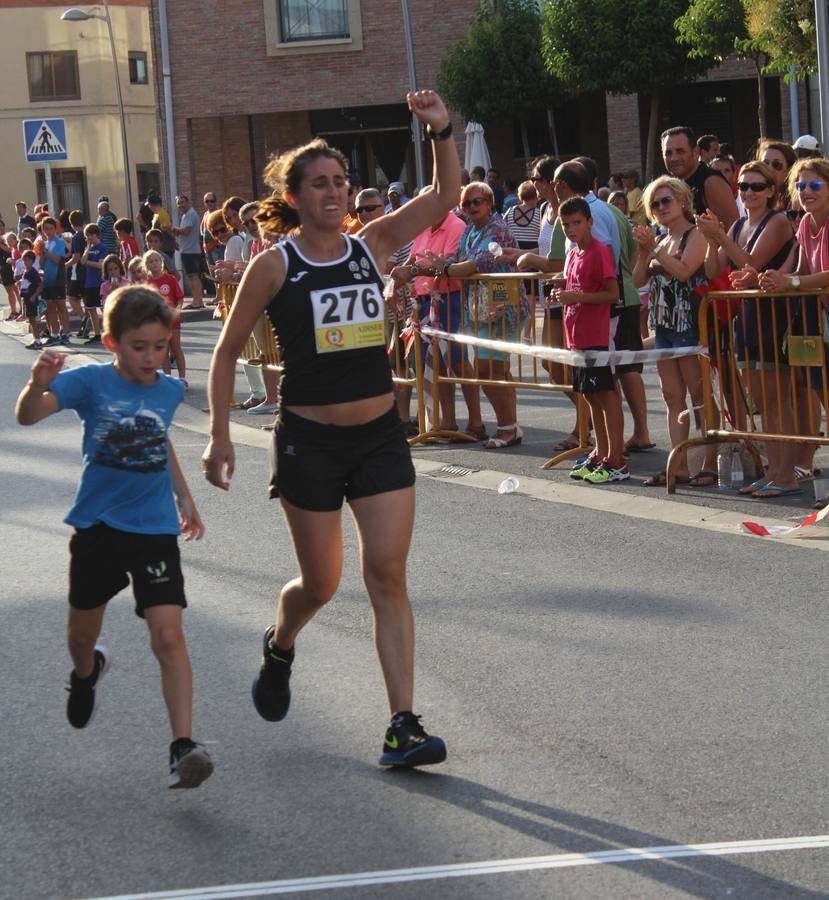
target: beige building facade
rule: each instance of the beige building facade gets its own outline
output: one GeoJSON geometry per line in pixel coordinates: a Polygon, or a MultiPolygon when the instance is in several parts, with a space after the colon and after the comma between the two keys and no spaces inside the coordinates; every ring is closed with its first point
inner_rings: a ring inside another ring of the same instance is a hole
{"type": "MultiPolygon", "coordinates": [[[[3,60],[3,76],[0,85],[0,214],[9,229],[16,223],[15,202],[22,199],[31,207],[46,200],[45,165],[26,161],[22,120],[60,118],[65,119],[68,160],[50,163],[56,210],[78,208],[94,216],[98,197],[105,194],[118,216],[133,212],[127,210],[121,131],[110,42],[106,21],[95,19],[80,22],[62,21],[61,14],[72,5],[32,0],[21,4],[0,0],[0,56],[3,60]]],[[[158,159],[153,67],[147,0],[111,0],[109,6],[125,114],[133,205],[150,189],[158,187],[158,159]]],[[[80,6],[89,13],[104,14],[103,6],[80,6]]]]}

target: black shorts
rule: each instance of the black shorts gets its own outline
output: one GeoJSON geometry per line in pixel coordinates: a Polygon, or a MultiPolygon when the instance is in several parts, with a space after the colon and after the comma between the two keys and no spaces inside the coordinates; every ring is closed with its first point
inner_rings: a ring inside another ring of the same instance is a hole
{"type": "MultiPolygon", "coordinates": [[[[643,345],[640,327],[640,305],[623,307],[619,309],[618,314],[611,318],[611,347],[617,350],[642,351],[643,345]]],[[[618,376],[630,372],[643,373],[643,363],[632,363],[614,366],[614,374],[618,376]]]]}
{"type": "MultiPolygon", "coordinates": [[[[615,391],[615,385],[613,371],[610,366],[572,366],[572,375],[573,392],[587,395],[603,391],[615,391]]],[[[582,352],[597,351],[607,351],[608,347],[583,348],[582,352]]]]}
{"type": "Polygon", "coordinates": [[[84,306],[87,308],[101,308],[100,286],[96,287],[88,287],[84,288],[83,299],[84,306]]]}
{"type": "Polygon", "coordinates": [[[70,540],[69,604],[73,609],[92,610],[105,604],[128,585],[131,576],[137,616],[143,618],[146,609],[157,606],[170,605],[186,607],[183,576],[180,563],[180,554],[176,535],[149,535],[119,531],[99,522],[89,528],[77,529],[70,540]]]}
{"type": "Polygon", "coordinates": [[[78,298],[83,299],[85,295],[85,288],[83,282],[78,280],[69,280],[67,287],[67,296],[70,298],[78,298]]]}
{"type": "Polygon", "coordinates": [[[199,275],[201,271],[201,254],[181,253],[181,257],[183,269],[186,275],[199,275]]]}
{"type": "Polygon", "coordinates": [[[54,301],[65,300],[66,296],[66,291],[64,285],[55,285],[51,286],[44,286],[42,291],[41,298],[46,301],[54,301]]]}
{"type": "Polygon", "coordinates": [[[403,425],[394,405],[388,412],[368,423],[351,426],[323,425],[296,415],[287,410],[280,411],[270,452],[271,462],[270,497],[281,497],[299,508],[315,511],[334,511],[341,508],[344,499],[348,501],[410,487],[415,483],[415,473],[403,425]]]}
{"type": "Polygon", "coordinates": [[[34,298],[24,297],[24,301],[25,313],[28,318],[37,317],[39,314],[39,297],[34,298]]]}

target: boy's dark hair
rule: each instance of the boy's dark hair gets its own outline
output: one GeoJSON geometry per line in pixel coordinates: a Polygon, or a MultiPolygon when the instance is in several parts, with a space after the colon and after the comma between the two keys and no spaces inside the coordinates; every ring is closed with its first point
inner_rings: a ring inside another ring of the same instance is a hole
{"type": "Polygon", "coordinates": [[[696,143],[700,150],[707,152],[713,143],[719,143],[719,140],[717,136],[713,134],[706,134],[698,138],[696,143]]]}
{"type": "Polygon", "coordinates": [[[160,229],[154,228],[150,228],[146,233],[144,237],[146,242],[150,237],[155,237],[162,241],[164,237],[163,233],[160,229]]]}
{"type": "Polygon", "coordinates": [[[57,222],[54,218],[50,216],[45,216],[47,217],[42,218],[39,224],[41,227],[47,224],[51,225],[57,229],[57,222]]]}
{"type": "Polygon", "coordinates": [[[24,262],[29,261],[27,262],[32,262],[36,260],[36,255],[33,250],[29,249],[24,252],[21,256],[24,262]]]}
{"type": "Polygon", "coordinates": [[[69,215],[69,219],[70,225],[74,228],[76,228],[83,223],[84,219],[83,211],[79,210],[73,210],[69,215]]]}
{"type": "Polygon", "coordinates": [[[574,161],[569,161],[561,165],[556,171],[555,178],[565,183],[575,194],[586,195],[590,190],[590,183],[588,173],[584,166],[580,162],[574,161]]]}
{"type": "Polygon", "coordinates": [[[32,248],[32,241],[28,238],[21,237],[18,242],[18,248],[22,250],[24,243],[28,248],[32,248]]]}
{"type": "Polygon", "coordinates": [[[153,288],[137,285],[132,285],[116,289],[107,298],[104,315],[104,331],[117,341],[128,331],[152,322],[158,322],[170,331],[178,312],[172,308],[158,291],[153,288]]]}
{"type": "Polygon", "coordinates": [[[687,126],[675,126],[669,128],[662,132],[660,139],[661,143],[665,142],[669,137],[675,136],[683,134],[687,137],[689,145],[693,148],[696,144],[696,136],[693,130],[687,126]]]}
{"type": "Polygon", "coordinates": [[[88,223],[84,228],[83,232],[86,237],[89,237],[93,235],[98,235],[99,237],[101,233],[99,227],[94,223],[88,223]]]}
{"type": "Polygon", "coordinates": [[[572,215],[581,214],[586,220],[592,220],[590,207],[587,201],[581,197],[573,197],[563,202],[559,208],[559,215],[561,218],[572,215]]]}
{"type": "Polygon", "coordinates": [[[133,223],[130,219],[124,218],[120,218],[114,224],[114,228],[116,231],[120,231],[130,235],[133,234],[134,226],[133,228],[133,223]]]}

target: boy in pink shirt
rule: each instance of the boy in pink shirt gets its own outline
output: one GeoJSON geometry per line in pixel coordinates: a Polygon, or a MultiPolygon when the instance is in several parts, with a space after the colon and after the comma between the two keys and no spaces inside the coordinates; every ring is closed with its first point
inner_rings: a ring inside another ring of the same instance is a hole
{"type": "MultiPolygon", "coordinates": [[[[607,351],[609,346],[610,332],[610,307],[619,299],[619,289],[615,264],[608,248],[591,235],[592,219],[589,204],[582,197],[572,197],[561,205],[559,214],[566,237],[575,243],[567,255],[564,271],[565,287],[555,289],[555,299],[564,306],[564,326],[568,349],[607,351]]],[[[604,484],[626,480],[631,476],[624,462],[624,420],[620,397],[614,383],[612,368],[608,366],[573,366],[573,391],[583,395],[590,409],[596,436],[596,447],[586,461],[572,470],[569,477],[593,484],[604,484]]]]}

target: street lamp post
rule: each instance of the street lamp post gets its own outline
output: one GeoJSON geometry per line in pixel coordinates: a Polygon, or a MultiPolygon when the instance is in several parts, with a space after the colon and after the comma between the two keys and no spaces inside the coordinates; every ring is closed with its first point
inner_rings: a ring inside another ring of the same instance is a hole
{"type": "Polygon", "coordinates": [[[75,8],[68,9],[60,16],[63,21],[80,22],[95,19],[105,22],[107,26],[113,65],[117,103],[119,115],[121,132],[124,173],[125,191],[127,206],[127,218],[132,219],[134,211],[133,206],[127,136],[123,99],[114,38],[110,14],[107,0],[103,0],[104,16],[75,8]]]}

